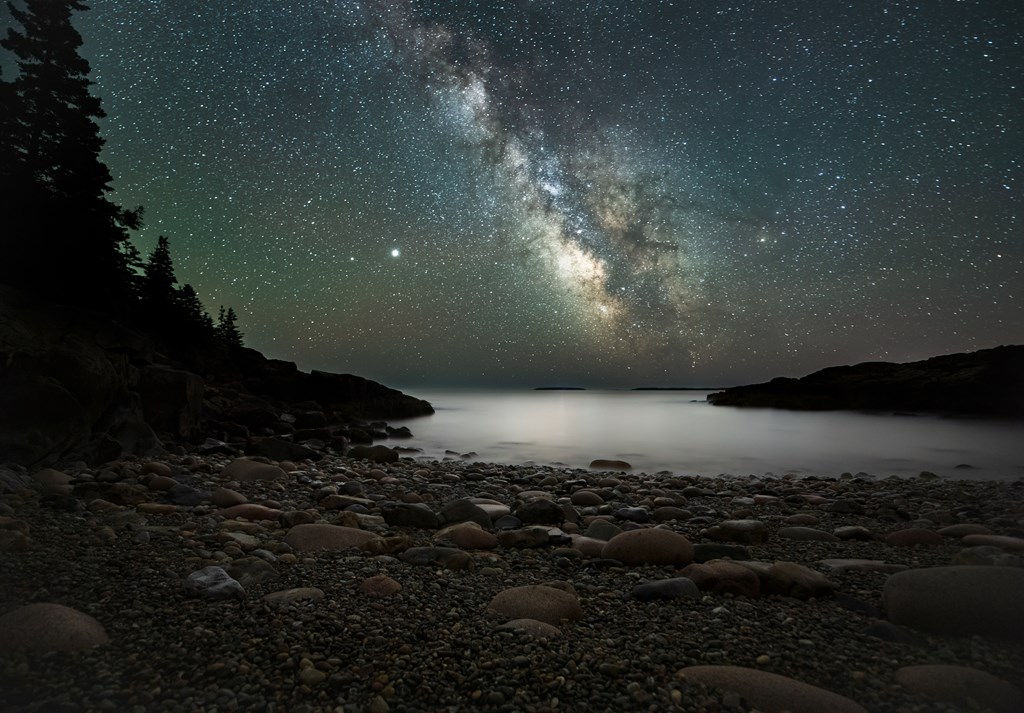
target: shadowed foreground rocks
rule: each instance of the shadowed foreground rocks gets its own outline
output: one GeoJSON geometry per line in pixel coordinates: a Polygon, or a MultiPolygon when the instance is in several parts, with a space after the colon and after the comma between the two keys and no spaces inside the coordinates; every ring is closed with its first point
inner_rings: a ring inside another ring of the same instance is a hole
{"type": "Polygon", "coordinates": [[[882,410],[919,411],[1017,417],[1024,416],[1024,346],[1013,345],[967,353],[946,355],[911,363],[866,362],[852,366],[831,367],[798,379],[780,377],[765,383],[734,387],[708,395],[707,400],[714,405],[809,410],[882,410]]]}
{"type": "Polygon", "coordinates": [[[39,304],[38,300],[10,287],[0,286],[0,461],[40,467],[74,459],[96,464],[127,455],[160,455],[168,442],[200,442],[206,436],[246,443],[245,451],[278,459],[282,452],[294,461],[309,457],[312,451],[299,443],[310,440],[343,452],[350,443],[409,436],[407,429],[390,429],[384,424],[364,424],[361,419],[414,417],[434,413],[429,403],[354,375],[299,371],[294,363],[269,359],[253,349],[241,349],[231,354],[191,350],[188,364],[160,353],[149,338],[103,315],[74,307],[39,304]]]}

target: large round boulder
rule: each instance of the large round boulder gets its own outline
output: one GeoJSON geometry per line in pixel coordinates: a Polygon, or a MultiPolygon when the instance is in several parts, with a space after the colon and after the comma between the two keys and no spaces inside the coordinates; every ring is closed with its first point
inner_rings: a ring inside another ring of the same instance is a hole
{"type": "Polygon", "coordinates": [[[106,643],[108,638],[104,628],[96,619],[75,609],[55,603],[36,603],[15,608],[0,617],[0,648],[7,650],[14,649],[25,649],[38,652],[49,651],[74,651],[87,649],[106,643]]]}
{"type": "Polygon", "coordinates": [[[908,570],[889,576],[883,588],[883,606],[890,622],[933,633],[968,636],[976,634],[1024,640],[1024,569],[1014,567],[961,565],[908,570]]]}
{"type": "Polygon", "coordinates": [[[565,590],[545,585],[527,585],[507,589],[494,596],[488,606],[488,610],[495,612],[510,619],[533,619],[557,626],[562,620],[576,620],[582,618],[582,609],[576,596],[565,590]]]}
{"type": "Polygon", "coordinates": [[[628,565],[670,565],[685,566],[693,561],[693,546],[686,537],[670,530],[658,528],[645,528],[622,532],[607,542],[603,549],[603,557],[614,559],[628,565]]]}
{"type": "Polygon", "coordinates": [[[379,537],[373,533],[356,528],[318,523],[296,525],[288,533],[285,538],[285,542],[296,551],[333,550],[356,548],[379,537]]]}

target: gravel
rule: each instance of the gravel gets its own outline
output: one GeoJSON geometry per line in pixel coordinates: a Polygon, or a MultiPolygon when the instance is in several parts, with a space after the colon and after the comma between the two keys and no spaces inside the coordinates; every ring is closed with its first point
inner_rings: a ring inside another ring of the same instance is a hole
{"type": "MultiPolygon", "coordinates": [[[[423,501],[436,514],[444,504],[462,497],[490,497],[516,510],[518,492],[542,490],[567,503],[573,490],[598,492],[605,505],[575,508],[578,522],[562,523],[562,533],[583,532],[592,518],[626,508],[680,507],[691,517],[661,524],[697,543],[708,542],[707,529],[728,519],[759,519],[769,530],[765,543],[747,545],[752,560],[796,562],[825,573],[838,586],[836,597],[804,600],[772,595],[755,599],[721,593],[643,602],[629,594],[641,582],[679,577],[677,566],[627,566],[601,558],[567,556],[564,537],[553,537],[551,546],[473,551],[472,569],[412,565],[391,554],[374,555],[359,549],[291,553],[279,521],[228,522],[209,501],[150,513],[144,503],[168,503],[167,491],[144,488],[152,477],[141,460],[128,459],[91,470],[80,464],[64,468],[83,497],[50,494],[15,466],[0,469],[1,531],[27,525],[28,544],[16,539],[0,557],[0,615],[35,601],[59,603],[89,614],[105,627],[110,643],[86,651],[33,653],[0,649],[0,711],[375,711],[749,711],[740,697],[683,681],[675,674],[686,666],[726,664],[774,672],[847,696],[871,712],[952,712],[960,709],[910,693],[895,681],[896,670],[915,664],[954,664],[978,668],[1024,689],[1024,646],[1019,642],[974,637],[941,637],[898,629],[891,642],[877,637],[885,572],[849,570],[831,572],[817,563],[828,558],[864,558],[915,567],[947,566],[964,547],[955,537],[933,546],[895,547],[884,543],[886,534],[912,526],[935,530],[954,523],[980,523],[998,535],[1024,536],[1024,483],[845,476],[839,479],[726,477],[594,473],[564,468],[405,460],[379,465],[330,455],[314,464],[302,463],[283,480],[238,482],[220,477],[226,457],[168,456],[174,480],[206,494],[224,486],[284,514],[306,510],[316,522],[360,523],[382,535],[404,537],[404,546],[435,546],[434,530],[389,526],[378,518],[383,502],[423,501]],[[507,621],[487,608],[503,589],[546,583],[572,587],[582,608],[582,619],[561,624],[561,635],[545,638],[498,627],[507,621]],[[254,555],[271,562],[277,576],[246,584],[244,598],[210,599],[189,596],[183,583],[192,572],[254,555]],[[858,525],[869,529],[873,540],[797,541],[775,535],[797,512],[815,516],[820,531],[858,525]],[[138,486],[140,503],[105,506],[99,472],[105,481],[138,486]],[[280,606],[262,601],[268,592],[316,587],[325,595],[280,606]],[[402,585],[396,594],[376,598],[360,592],[360,582],[384,574],[402,585]],[[329,495],[357,493],[366,514],[317,507],[329,495]]],[[[619,519],[622,528],[642,526],[619,519]]]]}

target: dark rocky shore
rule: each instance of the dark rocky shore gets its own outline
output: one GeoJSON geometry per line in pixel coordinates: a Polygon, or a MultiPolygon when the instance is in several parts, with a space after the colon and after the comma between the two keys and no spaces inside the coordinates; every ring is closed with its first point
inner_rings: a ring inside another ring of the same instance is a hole
{"type": "Polygon", "coordinates": [[[1003,417],[1024,417],[1024,345],[1011,345],[968,353],[944,355],[921,361],[906,363],[873,362],[827,368],[798,379],[779,377],[769,382],[735,387],[711,394],[707,398],[713,405],[808,410],[846,409],[851,410],[918,411],[1003,417]]]}
{"type": "Polygon", "coordinates": [[[0,469],[0,709],[8,711],[578,711],[1020,711],[1024,686],[1024,485],[1020,482],[978,482],[845,476],[838,479],[702,478],[411,460],[380,444],[363,461],[326,452],[298,462],[183,451],[156,459],[121,458],[97,467],[67,462],[61,469],[0,469]]]}

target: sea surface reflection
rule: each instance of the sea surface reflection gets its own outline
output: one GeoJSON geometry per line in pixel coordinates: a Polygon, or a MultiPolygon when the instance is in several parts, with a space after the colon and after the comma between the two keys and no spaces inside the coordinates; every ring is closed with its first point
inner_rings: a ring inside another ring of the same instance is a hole
{"type": "Polygon", "coordinates": [[[595,457],[628,460],[637,472],[671,471],[678,474],[731,475],[797,474],[835,476],[843,472],[912,476],[924,470],[956,478],[1009,480],[1024,476],[1024,422],[849,412],[803,412],[709,406],[704,391],[498,391],[412,390],[413,394],[434,404],[435,415],[406,421],[415,438],[391,444],[422,448],[421,458],[442,459],[446,452],[475,453],[469,460],[502,463],[556,463],[585,468],[595,457]]]}

